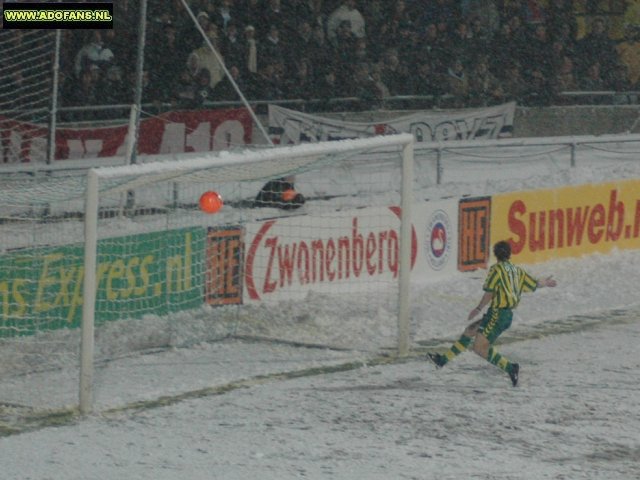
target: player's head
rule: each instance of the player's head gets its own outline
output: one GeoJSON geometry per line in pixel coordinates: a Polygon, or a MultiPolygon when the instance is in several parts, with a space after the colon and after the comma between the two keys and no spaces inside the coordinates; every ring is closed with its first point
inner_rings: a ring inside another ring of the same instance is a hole
{"type": "Polygon", "coordinates": [[[508,241],[498,241],[494,246],[493,250],[494,254],[499,261],[505,261],[510,259],[511,253],[511,247],[508,241]]]}

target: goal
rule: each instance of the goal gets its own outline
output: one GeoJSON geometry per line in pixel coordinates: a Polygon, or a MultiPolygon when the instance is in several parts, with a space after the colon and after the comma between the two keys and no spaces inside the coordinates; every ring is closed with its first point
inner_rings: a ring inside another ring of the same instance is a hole
{"type": "MultiPolygon", "coordinates": [[[[77,367],[80,380],[79,403],[82,413],[118,402],[108,396],[106,366],[142,352],[203,346],[223,339],[357,352],[358,356],[405,353],[409,350],[409,277],[412,247],[411,212],[413,181],[413,136],[403,134],[257,150],[172,156],[134,165],[92,169],[84,176],[64,171],[42,176],[19,176],[3,180],[4,222],[0,225],[3,307],[0,325],[1,358],[13,355],[0,371],[0,377],[21,374],[38,375],[46,385],[59,375],[56,389],[66,382],[68,404],[75,389],[69,383],[77,367]],[[256,206],[254,200],[265,182],[290,176],[295,178],[295,188],[307,201],[299,208],[279,208],[287,205],[256,206]],[[205,191],[217,191],[225,202],[221,210],[211,215],[198,209],[198,200],[205,191]],[[135,206],[126,201],[133,190],[135,206]]],[[[8,391],[0,403],[16,401],[8,391]]],[[[163,396],[162,387],[157,391],[140,394],[163,396]]]]}

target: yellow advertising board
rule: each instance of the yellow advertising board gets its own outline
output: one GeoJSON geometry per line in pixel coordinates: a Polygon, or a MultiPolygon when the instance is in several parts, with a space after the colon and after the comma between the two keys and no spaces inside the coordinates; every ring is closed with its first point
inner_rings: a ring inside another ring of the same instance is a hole
{"type": "Polygon", "coordinates": [[[520,263],[535,263],[558,258],[575,257],[598,252],[606,253],[614,249],[640,249],[640,178],[606,183],[564,187],[552,189],[516,192],[492,196],[491,233],[491,245],[500,240],[508,240],[512,243],[513,258],[520,263]]]}

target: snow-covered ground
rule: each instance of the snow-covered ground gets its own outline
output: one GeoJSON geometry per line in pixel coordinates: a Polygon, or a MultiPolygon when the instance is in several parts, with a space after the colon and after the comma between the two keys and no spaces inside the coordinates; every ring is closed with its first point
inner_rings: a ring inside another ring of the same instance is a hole
{"type": "MultiPolygon", "coordinates": [[[[39,416],[45,407],[77,404],[77,372],[74,367],[0,378],[0,400],[5,403],[0,416],[1,430],[7,434],[13,424],[27,431],[0,437],[0,478],[5,479],[258,479],[321,478],[352,479],[635,479],[640,477],[640,412],[637,379],[640,357],[635,350],[640,339],[640,249],[530,266],[534,275],[553,275],[560,285],[527,295],[516,312],[512,328],[501,339],[499,351],[521,365],[521,384],[513,389],[504,373],[468,352],[440,371],[419,356],[425,348],[444,348],[463,331],[467,314],[480,298],[484,272],[456,276],[446,281],[414,286],[412,297],[412,335],[422,340],[409,358],[396,362],[363,349],[312,348],[235,339],[216,342],[182,342],[189,347],[151,349],[96,365],[95,414],[85,418],[39,416]]],[[[558,168],[550,175],[523,176],[522,169],[514,169],[512,177],[468,183],[455,178],[455,168],[448,182],[424,191],[425,199],[640,177],[640,163],[627,155],[622,162],[592,162],[574,169],[558,168]]],[[[337,299],[331,307],[346,318],[359,307],[337,299]]],[[[144,323],[139,321],[137,335],[145,336],[144,323]]],[[[314,297],[305,309],[312,318],[314,297]]],[[[108,331],[101,340],[107,348],[110,342],[108,331]]],[[[502,178],[508,169],[499,167],[502,178]]],[[[314,306],[326,310],[325,303],[314,306]]]]}
{"type": "MultiPolygon", "coordinates": [[[[0,459],[4,479],[138,479],[161,480],[256,479],[277,480],[298,478],[375,479],[609,479],[632,480],[640,477],[640,417],[637,404],[640,328],[639,310],[595,315],[565,334],[550,328],[521,340],[512,339],[501,346],[502,352],[522,365],[521,385],[513,389],[505,375],[469,352],[441,371],[421,359],[412,358],[402,363],[383,364],[296,378],[266,377],[259,381],[240,383],[228,390],[212,391],[154,408],[144,407],[102,413],[73,423],[0,438],[0,459]]],[[[238,351],[230,344],[216,347],[219,357],[207,352],[173,352],[150,362],[140,359],[118,367],[122,382],[109,386],[124,391],[148,388],[149,378],[163,375],[163,368],[188,366],[189,375],[199,375],[208,369],[225,376],[220,382],[264,372],[292,368],[282,347],[255,346],[251,350],[253,372],[235,371],[233,360],[238,351]]],[[[305,352],[309,361],[333,363],[338,357],[328,352],[305,352]]],[[[517,325],[513,333],[523,333],[517,325]]],[[[450,320],[461,326],[461,319],[450,320]]]]}

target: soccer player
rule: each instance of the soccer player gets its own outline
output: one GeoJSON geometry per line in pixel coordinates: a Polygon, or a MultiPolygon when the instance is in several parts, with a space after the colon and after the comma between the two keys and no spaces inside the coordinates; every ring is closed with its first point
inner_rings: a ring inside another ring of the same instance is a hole
{"type": "Polygon", "coordinates": [[[513,310],[518,306],[522,292],[532,292],[541,287],[554,287],[558,284],[552,277],[548,277],[543,280],[538,280],[529,274],[522,268],[511,263],[511,245],[506,241],[499,241],[494,246],[493,252],[498,261],[490,269],[483,286],[484,293],[477,307],[470,312],[467,320],[471,320],[477,315],[488,305],[490,306],[482,318],[468,325],[460,338],[443,354],[429,353],[428,357],[440,368],[466,350],[473,339],[473,351],[508,374],[514,387],[518,384],[519,364],[511,362],[497,351],[493,344],[501,334],[512,325],[513,310]]]}

